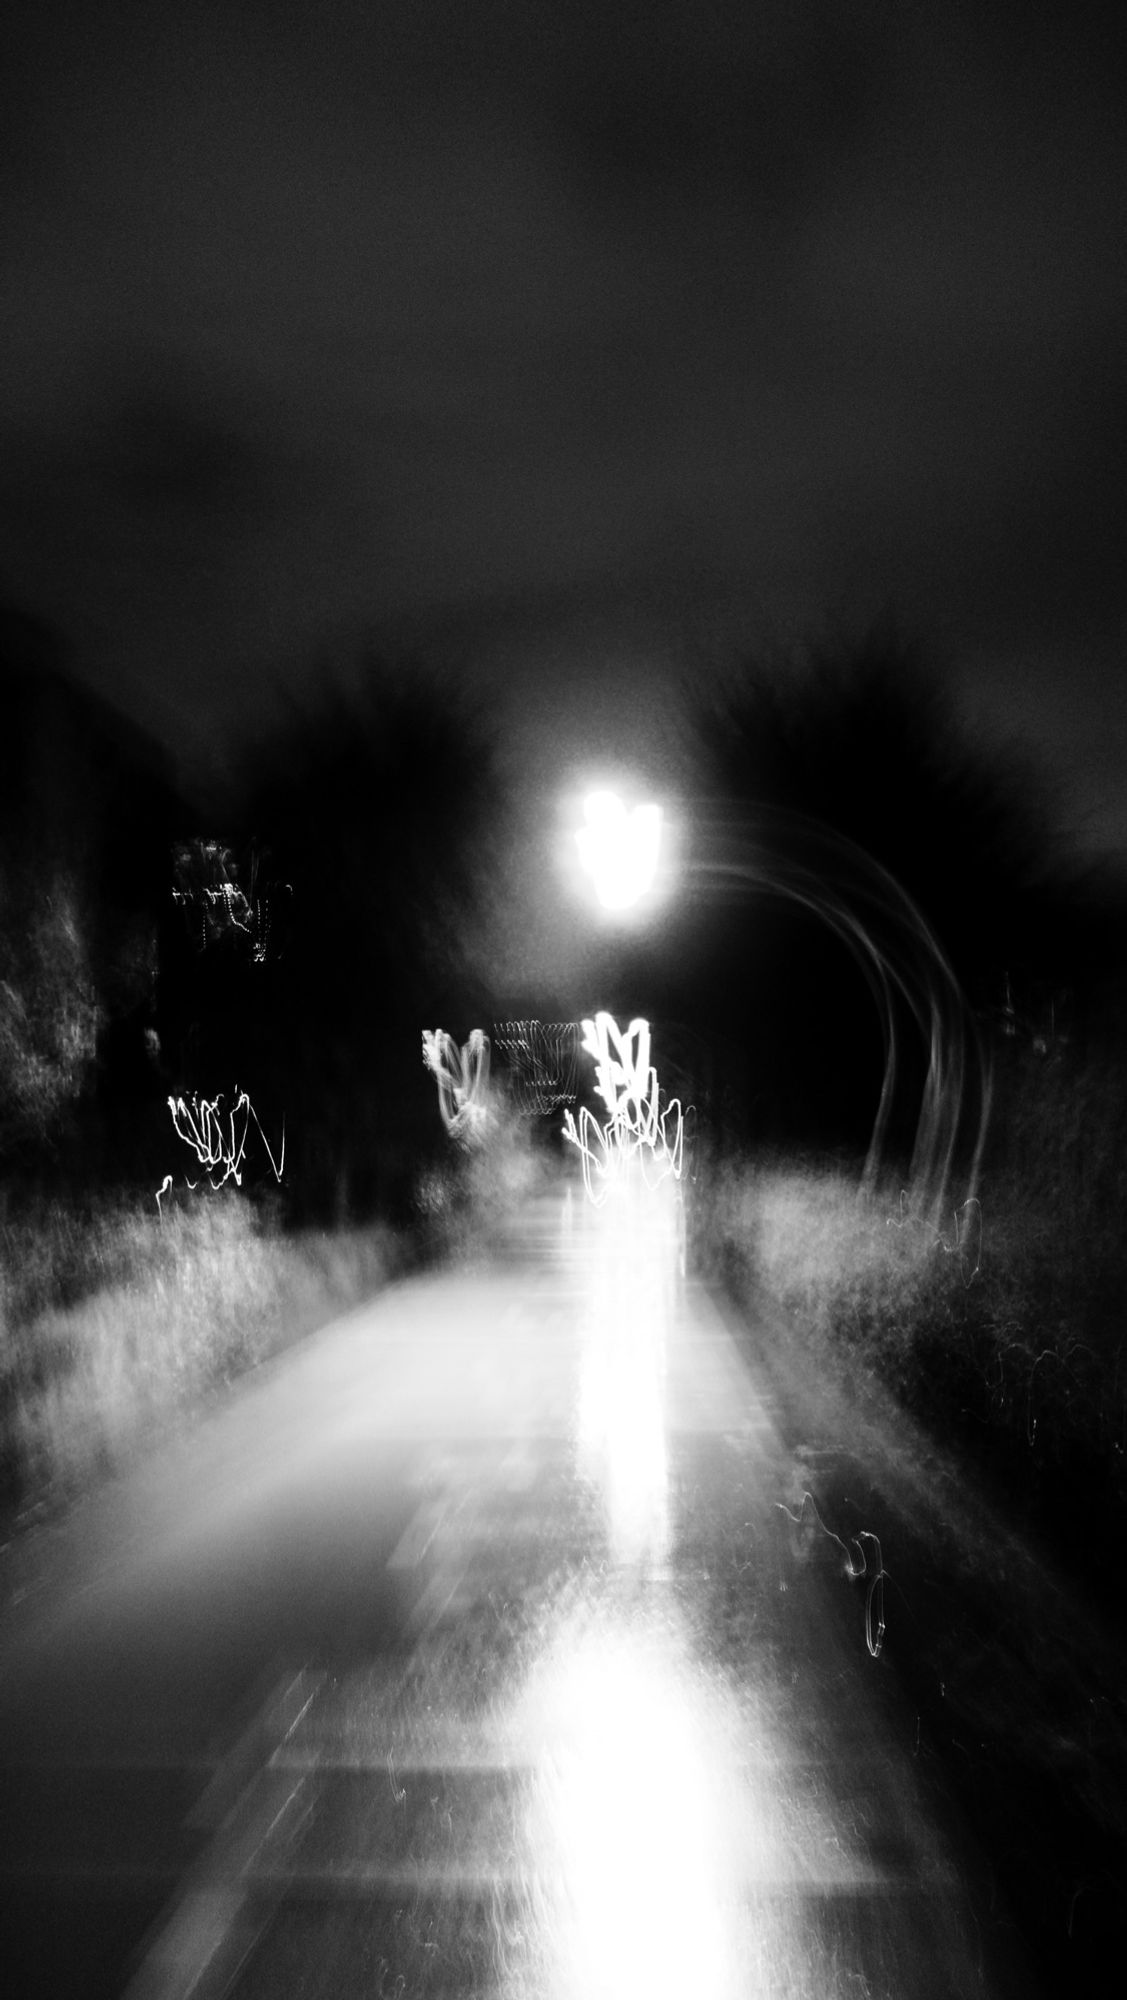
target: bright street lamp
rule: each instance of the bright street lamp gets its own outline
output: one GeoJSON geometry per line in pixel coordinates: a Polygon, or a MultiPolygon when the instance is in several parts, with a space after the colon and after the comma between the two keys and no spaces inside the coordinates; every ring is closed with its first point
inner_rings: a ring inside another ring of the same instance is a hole
{"type": "Polygon", "coordinates": [[[656,879],[661,841],[662,810],[654,803],[639,804],[629,810],[615,792],[600,790],[588,794],[583,805],[585,823],[575,834],[582,866],[591,879],[601,906],[608,911],[623,911],[635,905],[653,888],[656,879]]]}

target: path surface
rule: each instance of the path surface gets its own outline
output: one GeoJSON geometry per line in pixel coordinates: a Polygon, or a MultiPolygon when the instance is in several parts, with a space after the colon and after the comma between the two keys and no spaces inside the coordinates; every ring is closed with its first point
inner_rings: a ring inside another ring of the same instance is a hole
{"type": "Polygon", "coordinates": [[[840,1548],[798,1515],[802,1492],[766,1402],[705,1290],[679,1281],[662,1204],[616,1228],[556,1197],[533,1207],[507,1257],[484,1268],[402,1283],[260,1372],[218,1413],[20,1552],[0,1633],[0,1879],[6,1995],[278,2000],[293,1995],[663,2000],[663,1996],[919,2000],[1031,1990],[1006,1954],[1004,1913],[986,1909],[957,1827],[938,1827],[921,1787],[917,1724],[886,1657],[866,1647],[866,1578],[850,1584],[840,1548]]]}

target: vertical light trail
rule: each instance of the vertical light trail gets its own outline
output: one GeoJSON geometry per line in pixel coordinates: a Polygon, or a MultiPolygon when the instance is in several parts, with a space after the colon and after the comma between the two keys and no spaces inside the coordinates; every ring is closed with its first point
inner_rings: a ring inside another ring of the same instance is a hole
{"type": "Polygon", "coordinates": [[[678,1246],[672,1181],[655,1188],[647,1185],[637,1158],[623,1162],[602,1206],[589,1215],[591,1252],[588,1271],[580,1375],[578,1449],[580,1473],[599,1490],[612,1563],[661,1567],[668,1554],[669,1525],[665,1393],[666,1351],[674,1294],[678,1246]]]}
{"type": "Polygon", "coordinates": [[[537,1801],[537,1847],[555,1887],[549,1899],[552,2000],[680,2000],[691,1992],[722,2000],[737,1996],[729,1826],[715,1787],[719,1768],[701,1714],[663,1645],[644,1633],[590,1633],[557,1662],[543,1691],[550,1744],[542,1761],[537,1801]]]}
{"type": "Polygon", "coordinates": [[[650,1062],[650,1024],[639,1017],[623,1033],[608,1013],[583,1020],[583,1049],[595,1062],[597,1091],[608,1113],[601,1128],[585,1111],[578,1122],[565,1113],[564,1133],[581,1153],[591,1216],[592,1255],[588,1270],[578,1424],[580,1472],[600,1489],[612,1562],[661,1568],[668,1552],[668,1475],[665,1402],[665,1359],[679,1267],[680,1106],[676,1108],[676,1136],[671,1145],[666,1133],[672,1106],[662,1113],[656,1071],[650,1062]]]}

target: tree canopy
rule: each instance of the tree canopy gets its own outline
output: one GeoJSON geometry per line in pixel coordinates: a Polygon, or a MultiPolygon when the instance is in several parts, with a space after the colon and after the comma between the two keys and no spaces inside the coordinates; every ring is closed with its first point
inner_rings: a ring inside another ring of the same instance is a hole
{"type": "MultiPolygon", "coordinates": [[[[702,898],[691,952],[693,997],[679,1003],[749,1045],[747,1092],[750,1124],[781,1138],[857,1143],[876,1099],[883,1058],[877,1018],[846,934],[825,922],[784,885],[823,874],[829,899],[872,858],[874,887],[886,873],[892,899],[904,892],[978,1017],[1001,1005],[1006,981],[1073,980],[1085,945],[1083,883],[1058,831],[1060,816],[1048,784],[1013,754],[971,739],[919,650],[884,628],[847,643],[812,645],[797,655],[745,660],[716,689],[688,694],[688,710],[700,753],[704,795],[695,808],[697,848],[704,864],[744,862],[749,891],[702,898]]],[[[910,1067],[927,1061],[917,1036],[904,1040],[910,1067]]]]}
{"type": "Polygon", "coordinates": [[[491,901],[504,843],[507,810],[492,739],[477,709],[442,677],[372,661],[356,686],[330,683],[315,704],[292,712],[279,729],[249,745],[238,762],[229,818],[235,849],[256,854],[259,889],[282,915],[282,943],[257,966],[242,952],[197,954],[196,982],[212,977],[210,1062],[214,1071],[222,1049],[244,1085],[261,1090],[275,1120],[285,1114],[293,1135],[290,1158],[310,1185],[368,1188],[378,1181],[428,1095],[418,1047],[440,998],[460,986],[469,998],[480,979],[491,901]]]}

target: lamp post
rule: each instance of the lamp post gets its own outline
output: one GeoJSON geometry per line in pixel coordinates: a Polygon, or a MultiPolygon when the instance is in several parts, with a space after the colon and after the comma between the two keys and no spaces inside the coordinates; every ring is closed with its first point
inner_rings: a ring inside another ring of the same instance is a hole
{"type": "Polygon", "coordinates": [[[575,834],[581,865],[591,880],[601,907],[611,913],[632,909],[650,892],[656,881],[661,844],[662,814],[660,806],[647,802],[628,809],[619,796],[609,789],[590,792],[583,801],[584,823],[575,834]]]}

